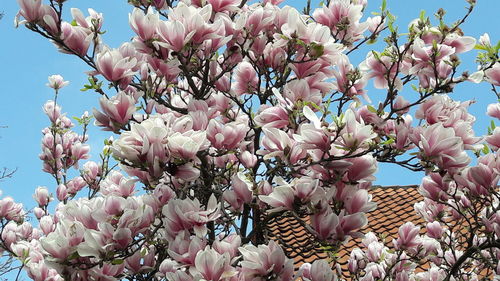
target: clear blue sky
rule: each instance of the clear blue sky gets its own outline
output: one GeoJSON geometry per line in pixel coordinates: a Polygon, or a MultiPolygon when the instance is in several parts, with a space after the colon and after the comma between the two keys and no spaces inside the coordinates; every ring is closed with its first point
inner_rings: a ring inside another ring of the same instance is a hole
{"type": "MultiPolygon", "coordinates": [[[[84,110],[90,110],[97,105],[98,96],[94,93],[78,91],[86,81],[85,71],[90,69],[75,57],[57,52],[51,43],[22,27],[15,29],[13,25],[13,19],[18,10],[16,0],[2,0],[3,4],[0,8],[5,14],[0,23],[0,32],[2,36],[0,47],[0,92],[3,102],[0,103],[0,125],[9,127],[0,129],[0,167],[14,168],[18,169],[13,178],[0,183],[4,195],[10,195],[29,208],[33,207],[32,193],[37,186],[44,185],[55,193],[55,182],[45,173],[41,171],[41,162],[38,158],[40,147],[41,129],[48,125],[47,119],[42,111],[42,105],[54,96],[50,88],[45,87],[48,75],[61,74],[65,79],[70,81],[70,85],[62,90],[59,101],[69,116],[80,116],[84,110]]],[[[90,7],[104,14],[104,29],[108,31],[104,36],[104,41],[112,47],[116,47],[133,36],[128,24],[128,14],[131,9],[125,0],[75,0],[66,2],[66,7],[77,7],[86,13],[86,9],[90,7]]],[[[408,23],[419,15],[420,10],[425,9],[430,15],[442,6],[447,12],[448,22],[452,22],[464,13],[465,1],[457,0],[388,0],[388,7],[398,18],[397,23],[401,26],[400,31],[405,30],[408,23]]],[[[477,38],[485,32],[489,33],[494,44],[500,37],[498,12],[500,7],[500,0],[478,0],[477,8],[462,29],[466,34],[477,38]]],[[[475,129],[477,135],[484,134],[489,120],[484,112],[487,104],[496,102],[487,85],[471,85],[458,86],[453,97],[458,100],[478,99],[478,103],[472,105],[471,110],[478,119],[475,129]]],[[[376,183],[386,185],[419,184],[421,176],[402,169],[380,165],[376,183]]],[[[103,137],[110,134],[93,128],[90,132],[90,143],[93,149],[92,156],[97,156],[100,151],[103,137]]],[[[463,57],[468,69],[475,70],[474,52],[463,57]]],[[[382,0],[370,0],[367,12],[376,11],[382,0]]],[[[383,91],[374,89],[370,83],[369,96],[383,95],[383,91]]],[[[305,1],[290,1],[286,4],[301,8],[305,5],[305,1]]],[[[359,57],[351,58],[352,62],[360,62],[366,53],[359,53],[359,57]]],[[[410,89],[402,94],[407,95],[413,94],[410,89]]],[[[66,21],[71,16],[67,10],[66,21]]]]}
{"type": "MultiPolygon", "coordinates": [[[[79,90],[86,81],[85,71],[90,69],[75,57],[60,53],[46,40],[22,27],[15,29],[13,25],[13,19],[18,10],[16,1],[4,1],[0,11],[6,13],[0,23],[0,31],[2,35],[2,43],[0,47],[0,86],[0,92],[2,96],[0,125],[9,127],[0,129],[0,167],[14,168],[18,169],[13,178],[0,183],[0,187],[6,195],[10,195],[30,208],[34,206],[31,194],[38,185],[44,185],[55,193],[55,182],[45,173],[41,171],[41,161],[39,160],[41,131],[48,123],[41,109],[46,100],[53,97],[52,91],[45,86],[48,75],[61,74],[65,79],[70,81],[70,85],[61,91],[59,102],[68,116],[80,116],[84,110],[90,110],[97,105],[98,94],[79,90]]],[[[108,31],[104,36],[104,41],[112,47],[116,47],[133,36],[128,24],[128,14],[131,9],[125,0],[92,0],[78,1],[66,1],[66,7],[79,7],[86,15],[86,8],[91,7],[104,14],[104,30],[108,31]]],[[[465,1],[457,0],[422,0],[418,1],[408,0],[388,0],[388,7],[398,18],[397,23],[401,26],[400,31],[406,30],[407,24],[419,15],[420,10],[424,9],[432,15],[440,6],[446,9],[448,22],[456,21],[465,11],[465,1]]],[[[498,13],[500,6],[500,0],[479,0],[476,9],[463,28],[466,34],[477,38],[486,31],[495,43],[500,37],[498,13]]],[[[478,135],[484,133],[488,119],[484,112],[487,104],[496,102],[487,85],[458,86],[453,97],[458,100],[477,99],[481,102],[472,105],[471,110],[479,119],[474,129],[478,135]]],[[[418,184],[421,177],[401,169],[388,169],[385,165],[380,167],[376,183],[385,185],[404,184],[418,184]]],[[[90,132],[90,143],[93,149],[92,155],[97,156],[100,151],[103,137],[110,134],[93,129],[90,132]]],[[[468,69],[475,70],[474,60],[475,52],[462,57],[468,69]]],[[[370,0],[367,12],[376,11],[382,0],[370,0]]],[[[383,91],[374,89],[370,82],[369,96],[383,95],[383,91]]],[[[306,1],[292,1],[286,3],[301,9],[306,1]]],[[[351,58],[353,62],[360,62],[367,53],[359,53],[359,57],[351,58]]],[[[410,89],[402,94],[407,95],[413,94],[410,89]]],[[[69,19],[70,15],[68,10],[65,19],[69,19]]],[[[370,15],[365,12],[365,18],[370,15]]]]}

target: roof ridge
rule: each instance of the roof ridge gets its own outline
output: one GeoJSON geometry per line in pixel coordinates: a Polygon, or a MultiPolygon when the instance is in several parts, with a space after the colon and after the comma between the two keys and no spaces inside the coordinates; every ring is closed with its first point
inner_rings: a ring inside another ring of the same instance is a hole
{"type": "Polygon", "coordinates": [[[371,185],[373,186],[369,189],[398,189],[396,188],[409,189],[417,188],[420,186],[418,185],[389,185],[385,186],[381,185],[371,185]]]}

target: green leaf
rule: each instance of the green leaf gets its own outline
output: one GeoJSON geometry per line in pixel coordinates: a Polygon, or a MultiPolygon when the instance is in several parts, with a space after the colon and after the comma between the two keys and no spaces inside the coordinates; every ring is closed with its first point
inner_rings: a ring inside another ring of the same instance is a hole
{"type": "Polygon", "coordinates": [[[389,138],[389,139],[381,143],[383,145],[388,145],[394,143],[395,140],[393,138],[389,138]]]}
{"type": "Polygon", "coordinates": [[[384,11],[386,10],[387,5],[387,1],[385,0],[383,0],[381,6],[381,10],[384,11]]]}
{"type": "Polygon", "coordinates": [[[425,22],[425,14],[426,14],[425,10],[421,10],[420,13],[419,17],[422,22],[425,22]]]}
{"type": "Polygon", "coordinates": [[[478,44],[476,44],[474,48],[474,49],[479,50],[485,50],[486,52],[487,48],[482,45],[478,44]]]}
{"type": "Polygon", "coordinates": [[[78,253],[79,252],[74,251],[76,252],[74,252],[66,259],[70,260],[75,259],[80,257],[78,253]]]}
{"type": "Polygon", "coordinates": [[[77,20],[72,20],[70,24],[73,26],[78,26],[77,22],[75,21],[77,20]]]}
{"type": "Polygon", "coordinates": [[[324,52],[324,46],[320,44],[314,43],[315,42],[311,43],[311,54],[314,58],[318,58],[322,56],[324,52]]]}
{"type": "Polygon", "coordinates": [[[489,147],[485,144],[483,144],[483,149],[482,150],[483,154],[488,154],[489,152],[489,147]]]}
{"type": "Polygon", "coordinates": [[[377,111],[372,105],[368,105],[367,108],[370,112],[375,113],[377,113],[377,111]]]}
{"type": "Polygon", "coordinates": [[[500,48],[500,41],[496,44],[495,49],[495,50],[497,53],[500,48]]]}
{"type": "Polygon", "coordinates": [[[114,265],[119,265],[123,263],[125,261],[122,259],[115,259],[110,263],[114,265]]]}

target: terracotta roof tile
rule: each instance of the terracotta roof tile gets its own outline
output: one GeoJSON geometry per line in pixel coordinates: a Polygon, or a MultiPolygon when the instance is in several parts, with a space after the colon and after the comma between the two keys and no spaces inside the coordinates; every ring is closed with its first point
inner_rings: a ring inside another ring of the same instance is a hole
{"type": "MultiPolygon", "coordinates": [[[[370,189],[370,194],[373,196],[372,201],[377,202],[377,209],[367,214],[369,223],[361,231],[363,234],[372,231],[386,236],[386,242],[392,241],[392,239],[397,237],[397,233],[400,226],[407,221],[411,221],[417,224],[423,224],[424,221],[418,216],[414,210],[414,204],[423,200],[423,196],[418,193],[416,186],[394,186],[382,187],[378,186],[370,189]]],[[[312,262],[318,259],[325,259],[329,256],[316,241],[313,235],[308,232],[295,217],[283,215],[270,220],[268,224],[268,237],[278,242],[283,248],[286,255],[294,260],[297,268],[306,262],[312,262]]],[[[351,251],[356,247],[361,247],[361,238],[357,238],[349,241],[339,249],[335,262],[341,265],[343,276],[348,278],[347,262],[351,251]]],[[[309,218],[305,216],[301,218],[308,222],[309,218]]]]}

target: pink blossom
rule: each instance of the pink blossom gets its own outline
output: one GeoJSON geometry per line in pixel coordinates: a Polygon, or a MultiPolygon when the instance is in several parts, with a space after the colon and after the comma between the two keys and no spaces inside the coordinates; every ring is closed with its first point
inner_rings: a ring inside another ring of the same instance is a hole
{"type": "Polygon", "coordinates": [[[238,122],[232,122],[224,124],[214,119],[211,119],[208,125],[207,132],[207,138],[216,149],[221,149],[232,150],[238,147],[243,140],[248,130],[246,124],[238,122]]]}
{"type": "Polygon", "coordinates": [[[436,164],[439,168],[453,170],[465,167],[470,161],[470,159],[464,150],[463,142],[461,138],[456,136],[454,130],[451,128],[445,128],[440,122],[424,128],[419,128],[413,132],[412,140],[421,150],[420,158],[430,161],[436,164]]]}
{"type": "Polygon", "coordinates": [[[351,44],[361,38],[363,32],[368,28],[368,24],[359,22],[362,16],[363,5],[354,4],[347,0],[342,0],[340,1],[332,1],[328,7],[317,8],[313,14],[313,18],[318,22],[329,27],[336,36],[336,38],[345,41],[346,45],[351,44]],[[345,25],[348,27],[340,29],[338,25],[345,25]]]}
{"type": "Polygon", "coordinates": [[[247,281],[255,280],[254,278],[258,277],[262,278],[270,274],[274,274],[276,277],[276,281],[281,281],[292,280],[293,270],[293,260],[287,258],[281,248],[272,240],[266,245],[260,245],[257,247],[250,244],[239,248],[241,255],[242,253],[243,260],[241,263],[242,280],[247,281]]]}
{"type": "Polygon", "coordinates": [[[129,57],[123,56],[119,50],[114,49],[112,50],[104,50],[96,55],[96,66],[99,73],[103,75],[106,79],[110,81],[115,82],[119,81],[123,79],[127,80],[135,73],[131,70],[137,65],[137,59],[134,57],[129,57]]]}
{"type": "Polygon", "coordinates": [[[293,210],[294,197],[294,193],[292,187],[287,185],[282,185],[274,188],[270,195],[260,195],[259,198],[262,201],[268,204],[276,210],[286,209],[289,210],[293,210]]]}
{"type": "Polygon", "coordinates": [[[157,43],[163,46],[177,52],[181,51],[185,44],[194,36],[195,32],[193,31],[188,33],[185,27],[182,22],[176,21],[159,21],[157,27],[157,32],[162,42],[157,43]]]}
{"type": "Polygon", "coordinates": [[[375,17],[370,17],[367,19],[368,25],[368,30],[373,33],[374,33],[378,32],[382,30],[384,26],[384,22],[382,22],[382,17],[380,16],[373,16],[375,17]]]}
{"type": "Polygon", "coordinates": [[[310,265],[309,266],[308,270],[304,270],[303,273],[304,272],[302,276],[303,280],[308,281],[335,281],[337,280],[337,276],[332,270],[330,265],[324,260],[317,260],[310,264],[302,264],[301,269],[305,267],[306,265],[310,265]]]}
{"type": "Polygon", "coordinates": [[[433,221],[435,222],[428,223],[426,227],[427,233],[428,236],[432,238],[439,239],[442,237],[444,231],[442,226],[441,225],[438,221],[433,221]]]}
{"type": "Polygon", "coordinates": [[[345,125],[339,133],[340,137],[338,141],[341,146],[347,149],[351,150],[355,150],[359,148],[364,148],[368,147],[371,140],[377,136],[373,131],[372,126],[366,125],[361,119],[359,123],[356,119],[354,112],[350,109],[348,109],[345,114],[343,119],[340,121],[345,125]]]}
{"type": "Polygon", "coordinates": [[[236,272],[230,264],[231,260],[228,253],[221,254],[216,251],[208,246],[207,245],[205,249],[197,253],[195,261],[195,266],[196,272],[195,276],[201,275],[203,279],[208,280],[219,280],[227,278],[234,276],[236,272]]]}
{"type": "Polygon", "coordinates": [[[21,9],[18,13],[17,17],[21,16],[29,22],[35,22],[40,19],[43,15],[41,14],[42,8],[42,1],[40,0],[17,0],[18,3],[21,9]]]}
{"type": "Polygon", "coordinates": [[[486,137],[485,139],[488,144],[492,147],[492,149],[496,151],[500,149],[500,127],[496,127],[492,133],[492,134],[486,137]]]}
{"type": "Polygon", "coordinates": [[[164,207],[162,212],[165,216],[165,221],[168,233],[174,236],[182,230],[186,230],[193,229],[197,235],[201,237],[205,235],[207,230],[206,227],[206,223],[214,220],[220,216],[218,209],[217,202],[214,196],[212,195],[205,210],[202,210],[201,205],[198,199],[193,200],[187,199],[182,200],[176,199],[172,200],[164,207]]]}
{"type": "Polygon", "coordinates": [[[348,57],[344,55],[341,55],[338,60],[337,67],[338,65],[338,71],[333,72],[336,79],[335,84],[335,89],[351,97],[355,97],[356,95],[360,95],[369,100],[365,89],[367,76],[360,72],[355,70],[353,66],[350,63],[348,57]]]}
{"type": "Polygon", "coordinates": [[[90,15],[89,16],[85,18],[83,14],[80,10],[76,8],[72,8],[71,13],[76,23],[80,26],[84,28],[88,29],[94,33],[99,32],[101,28],[103,21],[103,15],[90,8],[89,7],[88,11],[90,15]]]}
{"type": "Polygon", "coordinates": [[[379,55],[375,56],[373,53],[369,53],[366,58],[364,62],[360,65],[360,69],[365,72],[368,73],[367,78],[374,78],[374,84],[375,88],[380,89],[389,88],[389,82],[393,83],[393,87],[399,90],[402,86],[401,80],[395,75],[402,71],[403,66],[396,62],[393,62],[391,58],[387,56],[379,55]]]}
{"type": "Polygon", "coordinates": [[[376,207],[376,203],[371,201],[372,197],[366,190],[357,190],[356,193],[351,196],[347,197],[345,204],[345,207],[348,213],[352,214],[360,212],[366,212],[364,213],[374,210],[376,207]]]}
{"type": "Polygon", "coordinates": [[[461,102],[453,101],[448,95],[435,95],[421,104],[421,105],[415,114],[415,117],[419,119],[424,119],[427,123],[432,125],[436,123],[441,122],[444,127],[454,127],[455,123],[460,120],[470,122],[474,122],[475,120],[474,116],[470,115],[467,111],[468,107],[473,103],[470,101],[459,103],[461,102]]]}
{"type": "Polygon", "coordinates": [[[455,33],[452,33],[445,37],[444,44],[445,44],[454,48],[456,53],[462,53],[467,52],[475,48],[476,43],[476,39],[472,37],[468,36],[460,36],[455,33]]]}
{"type": "Polygon", "coordinates": [[[160,20],[158,14],[153,12],[153,9],[149,8],[146,14],[138,8],[134,8],[133,12],[129,16],[129,23],[134,32],[137,34],[142,41],[146,41],[152,39],[156,34],[156,28],[160,20]]]}
{"type": "Polygon", "coordinates": [[[45,187],[39,186],[35,191],[35,195],[34,193],[33,197],[40,207],[43,207],[47,205],[52,200],[51,196],[50,196],[47,188],[45,187]]]}
{"type": "Polygon", "coordinates": [[[69,83],[68,81],[64,81],[63,77],[60,75],[52,75],[48,77],[48,79],[49,83],[46,84],[47,86],[56,90],[60,89],[68,85],[69,83]]]}
{"type": "Polygon", "coordinates": [[[258,79],[256,71],[250,63],[246,61],[242,61],[238,66],[236,70],[235,77],[235,83],[234,90],[237,95],[248,94],[253,94],[257,90],[258,84],[258,79]]]}
{"type": "Polygon", "coordinates": [[[266,149],[259,152],[264,155],[264,159],[268,159],[272,157],[289,158],[291,163],[294,163],[305,156],[305,151],[299,147],[295,141],[288,136],[285,132],[275,128],[262,128],[265,135],[262,141],[262,146],[266,149]]]}
{"type": "Polygon", "coordinates": [[[494,103],[496,104],[492,104],[488,105],[487,110],[487,114],[491,117],[495,118],[500,119],[500,103],[494,103]]]}
{"type": "Polygon", "coordinates": [[[112,130],[116,130],[120,128],[120,126],[128,122],[136,110],[135,106],[136,102],[134,98],[124,92],[120,92],[115,96],[110,99],[105,97],[101,97],[100,102],[101,107],[104,112],[104,114],[94,109],[94,115],[96,118],[96,125],[105,127],[112,130]]]}
{"type": "Polygon", "coordinates": [[[452,187],[452,183],[448,182],[438,173],[432,173],[422,179],[422,182],[419,188],[419,192],[426,197],[435,201],[443,200],[447,200],[449,197],[448,192],[451,186],[452,187]]]}
{"type": "MultiPolygon", "coordinates": [[[[61,29],[62,33],[61,37],[64,41],[64,42],[67,47],[78,55],[82,56],[86,55],[92,41],[93,35],[89,30],[80,26],[73,26],[66,22],[61,22],[61,29]]],[[[67,53],[69,52],[61,47],[61,51],[67,53]]]]}
{"type": "Polygon", "coordinates": [[[276,106],[274,107],[266,107],[255,117],[255,121],[259,126],[264,127],[283,128],[289,125],[289,118],[287,110],[280,106],[276,106]]]}
{"type": "Polygon", "coordinates": [[[173,134],[167,138],[167,146],[172,156],[184,159],[194,159],[197,152],[203,150],[208,146],[206,136],[206,132],[198,132],[190,131],[183,134],[177,132],[173,134]]]}
{"type": "Polygon", "coordinates": [[[412,222],[408,222],[406,223],[400,227],[398,232],[399,236],[395,242],[394,243],[395,247],[398,249],[413,248],[419,246],[421,242],[421,239],[419,235],[420,227],[415,226],[412,222]]]}
{"type": "Polygon", "coordinates": [[[231,258],[232,258],[236,257],[239,253],[238,249],[241,245],[241,237],[238,235],[233,233],[229,235],[222,240],[218,240],[214,241],[213,247],[217,252],[221,254],[228,253],[231,258]]]}
{"type": "Polygon", "coordinates": [[[0,199],[0,218],[5,218],[8,220],[19,221],[23,218],[24,214],[24,212],[22,208],[22,204],[18,203],[15,203],[13,199],[10,197],[6,197],[2,199],[0,199]]]}

